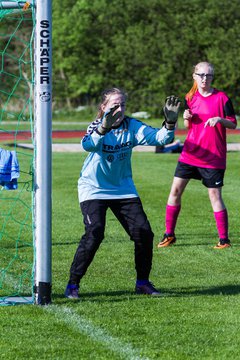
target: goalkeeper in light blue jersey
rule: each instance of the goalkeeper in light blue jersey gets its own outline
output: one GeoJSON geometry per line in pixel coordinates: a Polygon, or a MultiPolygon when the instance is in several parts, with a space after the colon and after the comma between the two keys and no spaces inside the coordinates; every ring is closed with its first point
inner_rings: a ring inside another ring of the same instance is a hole
{"type": "Polygon", "coordinates": [[[175,126],[177,121],[180,103],[177,97],[171,95],[167,98],[163,109],[165,120],[161,129],[153,128],[138,120],[125,115],[126,96],[125,92],[117,88],[112,88],[103,92],[97,119],[91,123],[82,141],[82,146],[89,154],[84,163],[78,183],[79,200],[85,227],[85,232],[81,239],[73,260],[70,270],[70,278],[64,295],[69,298],[79,298],[79,285],[104,237],[107,210],[110,209],[119,221],[135,245],[136,294],[161,295],[149,280],[152,263],[153,233],[132,178],[131,160],[132,150],[135,146],[142,145],[160,146],[170,143],[174,137],[175,126]]]}

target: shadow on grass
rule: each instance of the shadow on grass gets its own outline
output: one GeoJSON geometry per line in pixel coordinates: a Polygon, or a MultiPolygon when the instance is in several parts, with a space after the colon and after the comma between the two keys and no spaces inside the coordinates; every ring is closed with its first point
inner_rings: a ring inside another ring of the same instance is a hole
{"type": "Polygon", "coordinates": [[[59,299],[64,299],[67,301],[65,302],[74,301],[87,301],[91,300],[95,302],[119,302],[133,300],[141,297],[145,295],[138,295],[133,291],[123,291],[119,290],[121,291],[108,291],[100,292],[102,291],[96,292],[87,292],[89,293],[84,292],[80,293],[80,298],[78,299],[73,299],[75,300],[65,298],[63,294],[53,294],[53,301],[59,299]]]}
{"type": "Polygon", "coordinates": [[[225,285],[213,287],[199,288],[192,289],[194,288],[168,289],[161,289],[162,296],[154,296],[138,295],[133,291],[117,291],[91,292],[85,293],[87,292],[80,293],[80,297],[79,300],[70,300],[65,298],[63,294],[57,294],[53,295],[53,300],[64,299],[68,302],[71,301],[87,301],[91,300],[95,302],[112,302],[131,301],[145,297],[151,299],[162,299],[166,297],[180,297],[203,296],[214,296],[218,295],[223,296],[228,295],[236,295],[240,294],[240,285],[225,285]]]}
{"type": "MultiPolygon", "coordinates": [[[[199,232],[197,235],[195,233],[194,235],[190,233],[182,235],[181,234],[177,236],[177,241],[175,245],[173,246],[179,246],[183,247],[188,246],[208,246],[213,247],[217,244],[218,240],[218,237],[217,239],[216,234],[208,234],[206,237],[206,234],[202,233],[199,232]],[[200,238],[202,237],[203,241],[200,240],[199,242],[189,242],[189,240],[192,241],[190,240],[197,237],[200,238]],[[186,242],[184,241],[187,240],[186,242]]],[[[240,246],[240,242],[235,242],[235,240],[232,240],[232,237],[230,237],[232,248],[237,247],[239,248],[240,246]]]]}
{"type": "Polygon", "coordinates": [[[80,239],[76,240],[64,242],[60,243],[62,242],[52,242],[52,246],[66,246],[71,245],[75,244],[73,245],[77,245],[79,244],[79,240],[80,239]]]}
{"type": "Polygon", "coordinates": [[[193,246],[191,247],[195,246],[193,247],[200,246],[206,246],[204,247],[208,246],[209,248],[209,246],[212,247],[217,244],[212,244],[209,242],[194,243],[190,243],[186,242],[182,243],[176,242],[178,243],[174,244],[174,247],[188,247],[193,246]]]}
{"type": "MultiPolygon", "coordinates": [[[[215,243],[210,241],[206,242],[207,241],[197,243],[195,242],[192,243],[188,242],[181,242],[177,241],[176,244],[173,245],[173,247],[206,247],[211,248],[213,249],[217,244],[217,240],[215,243]]],[[[239,241],[238,243],[236,243],[231,241],[232,246],[230,247],[232,248],[226,250],[235,249],[239,249],[240,245],[239,241]]]]}
{"type": "Polygon", "coordinates": [[[176,289],[166,290],[166,296],[180,297],[199,296],[208,295],[206,296],[227,295],[236,295],[240,294],[240,284],[238,285],[226,285],[210,287],[200,288],[186,288],[176,289]]]}

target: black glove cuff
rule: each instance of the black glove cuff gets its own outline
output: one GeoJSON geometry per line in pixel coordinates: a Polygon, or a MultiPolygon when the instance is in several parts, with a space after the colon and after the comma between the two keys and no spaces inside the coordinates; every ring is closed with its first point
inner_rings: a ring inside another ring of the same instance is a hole
{"type": "Polygon", "coordinates": [[[99,125],[99,126],[96,130],[96,132],[100,135],[104,135],[110,131],[111,129],[112,128],[108,128],[101,126],[103,125],[99,125]],[[101,129],[99,132],[100,127],[101,129]],[[102,133],[101,131],[102,129],[102,133]]]}
{"type": "Polygon", "coordinates": [[[177,124],[171,124],[167,123],[166,119],[162,124],[163,127],[164,125],[167,130],[174,130],[175,129],[175,125],[177,124]]]}

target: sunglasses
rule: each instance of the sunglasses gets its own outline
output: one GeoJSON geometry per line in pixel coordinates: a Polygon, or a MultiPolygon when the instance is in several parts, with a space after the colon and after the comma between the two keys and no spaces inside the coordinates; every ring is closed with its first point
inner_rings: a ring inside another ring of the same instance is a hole
{"type": "Polygon", "coordinates": [[[207,74],[203,73],[199,74],[200,73],[195,73],[195,75],[198,75],[201,79],[205,79],[203,78],[206,77],[206,79],[212,79],[213,78],[213,74],[207,74]]]}

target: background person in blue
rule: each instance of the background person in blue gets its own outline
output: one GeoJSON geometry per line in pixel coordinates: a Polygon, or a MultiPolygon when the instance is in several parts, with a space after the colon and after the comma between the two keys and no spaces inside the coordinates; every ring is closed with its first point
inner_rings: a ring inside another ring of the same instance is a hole
{"type": "Polygon", "coordinates": [[[78,183],[79,200],[85,227],[85,232],[81,239],[73,260],[70,270],[70,278],[64,294],[69,298],[78,298],[80,281],[86,272],[94,257],[104,237],[107,209],[111,210],[135,244],[135,266],[137,277],[135,290],[137,294],[160,295],[149,279],[152,263],[153,239],[154,235],[144,210],[132,178],[131,160],[132,148],[138,145],[165,145],[173,140],[175,127],[177,121],[180,103],[179,99],[173,95],[168,97],[163,108],[165,119],[162,129],[153,128],[138,120],[125,115],[126,95],[122,89],[112,88],[103,92],[96,121],[91,123],[82,141],[82,146],[89,154],[84,163],[78,183]]]}

